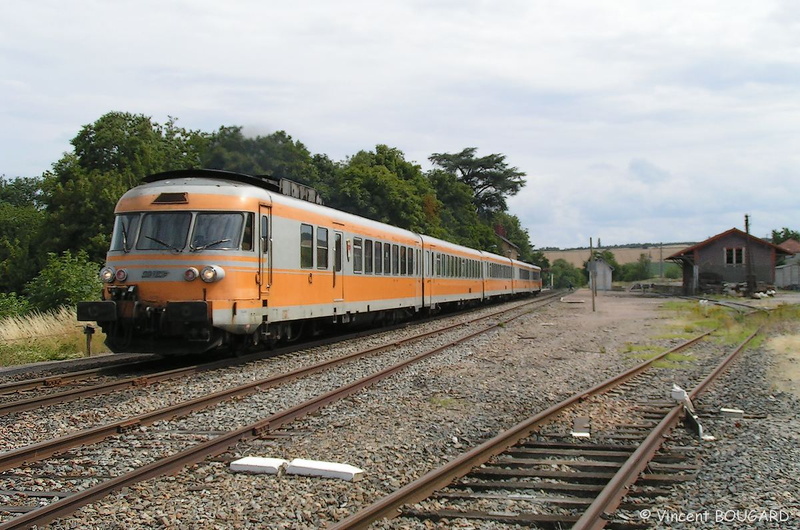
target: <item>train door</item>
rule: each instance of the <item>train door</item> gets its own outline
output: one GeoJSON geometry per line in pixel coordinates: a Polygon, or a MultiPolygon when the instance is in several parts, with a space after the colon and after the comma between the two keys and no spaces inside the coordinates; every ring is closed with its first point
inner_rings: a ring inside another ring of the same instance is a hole
{"type": "Polygon", "coordinates": [[[334,231],[334,252],[333,275],[333,286],[334,302],[343,302],[345,298],[344,293],[344,283],[343,263],[344,259],[343,242],[343,233],[340,231],[334,231]]]}
{"type": "Polygon", "coordinates": [[[260,293],[260,298],[267,299],[272,281],[272,264],[271,225],[271,208],[267,205],[261,204],[259,208],[259,219],[258,221],[259,231],[257,251],[259,254],[259,268],[258,281],[260,293]]]}
{"type": "Polygon", "coordinates": [[[432,281],[431,279],[433,275],[433,253],[428,248],[425,251],[424,267],[423,290],[423,303],[425,307],[431,307],[432,303],[432,281]]]}

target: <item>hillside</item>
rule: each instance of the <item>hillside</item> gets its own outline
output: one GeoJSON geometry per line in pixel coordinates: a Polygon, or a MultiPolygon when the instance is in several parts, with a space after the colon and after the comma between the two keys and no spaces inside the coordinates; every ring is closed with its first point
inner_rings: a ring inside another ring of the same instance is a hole
{"type": "MultiPolygon", "coordinates": [[[[671,243],[660,246],[636,246],[614,247],[605,247],[601,250],[608,250],[613,253],[618,263],[622,264],[636,262],[643,253],[649,256],[653,263],[657,263],[671,255],[691,245],[693,243],[671,243]]],[[[584,262],[589,258],[589,248],[581,249],[559,250],[544,250],[543,253],[547,257],[551,264],[557,259],[564,259],[569,263],[577,267],[582,267],[584,262]]]]}

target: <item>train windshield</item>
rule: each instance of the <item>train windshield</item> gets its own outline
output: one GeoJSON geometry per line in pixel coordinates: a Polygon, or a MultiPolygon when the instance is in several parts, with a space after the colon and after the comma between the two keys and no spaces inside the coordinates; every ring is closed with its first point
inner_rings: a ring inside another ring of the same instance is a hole
{"type": "Polygon", "coordinates": [[[217,250],[238,248],[242,235],[244,216],[240,213],[233,213],[203,212],[197,214],[189,248],[195,252],[207,249],[217,250]]]}
{"type": "Polygon", "coordinates": [[[139,212],[134,214],[122,214],[117,216],[115,220],[110,250],[115,251],[123,251],[127,253],[131,250],[137,235],[137,231],[139,224],[140,216],[139,212]]]}
{"type": "Polygon", "coordinates": [[[185,246],[192,217],[191,212],[169,212],[167,213],[150,213],[143,216],[138,242],[136,248],[140,250],[162,250],[167,249],[177,252],[181,252],[185,246]]]}

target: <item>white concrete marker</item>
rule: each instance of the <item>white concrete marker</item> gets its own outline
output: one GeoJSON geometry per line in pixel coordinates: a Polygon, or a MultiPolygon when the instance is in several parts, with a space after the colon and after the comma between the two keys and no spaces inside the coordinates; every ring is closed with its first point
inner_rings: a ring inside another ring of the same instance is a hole
{"type": "Polygon", "coordinates": [[[282,468],[288,464],[287,460],[276,458],[250,457],[245,457],[230,463],[230,469],[234,471],[267,474],[278,474],[282,468]]]}
{"type": "Polygon", "coordinates": [[[293,474],[334,478],[338,478],[350,481],[356,481],[362,479],[363,470],[359,468],[346,464],[300,459],[295,459],[290,462],[286,468],[286,474],[293,474]]]}

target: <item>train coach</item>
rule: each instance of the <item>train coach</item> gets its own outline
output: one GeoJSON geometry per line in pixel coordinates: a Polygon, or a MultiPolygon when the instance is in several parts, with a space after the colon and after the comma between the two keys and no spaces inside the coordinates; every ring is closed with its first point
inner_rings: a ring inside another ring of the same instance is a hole
{"type": "Polygon", "coordinates": [[[78,303],[78,320],[97,322],[106,334],[106,344],[114,352],[201,352],[224,346],[237,350],[266,341],[291,340],[306,332],[314,333],[332,324],[372,324],[389,323],[451,305],[473,304],[500,297],[536,293],[542,289],[539,267],[461,246],[322,206],[315,199],[315,191],[293,183],[216,170],[181,170],[152,175],[122,196],[116,207],[112,241],[100,276],[104,286],[101,300],[78,303]]]}

